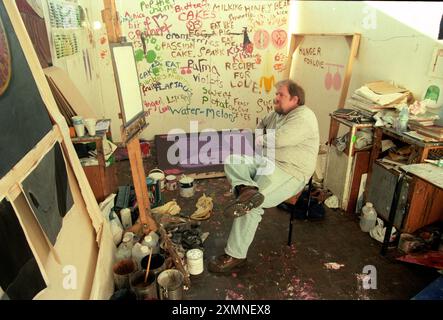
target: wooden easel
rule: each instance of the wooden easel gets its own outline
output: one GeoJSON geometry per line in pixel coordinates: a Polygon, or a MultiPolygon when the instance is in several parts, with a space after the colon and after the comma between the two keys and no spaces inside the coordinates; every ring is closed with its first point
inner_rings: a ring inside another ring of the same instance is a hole
{"type": "MultiPolygon", "coordinates": [[[[127,147],[131,170],[136,197],[139,210],[139,216],[142,227],[143,233],[147,234],[152,231],[157,231],[158,227],[150,212],[149,196],[145,179],[146,180],[140,148],[139,135],[147,126],[144,112],[140,113],[129,125],[125,122],[129,119],[124,119],[124,113],[122,108],[123,124],[121,128],[122,138],[123,145],[127,147]]],[[[110,44],[114,43],[118,43],[121,38],[121,30],[114,0],[103,0],[105,9],[102,12],[102,17],[105,23],[110,44]]],[[[121,89],[117,80],[117,84],[119,95],[120,104],[123,109],[123,103],[120,94],[121,89]]],[[[133,230],[137,232],[139,230],[133,230]]]]}
{"type": "Polygon", "coordinates": [[[139,135],[147,126],[144,117],[138,119],[135,124],[128,128],[124,128],[122,125],[122,138],[126,140],[125,145],[126,143],[133,181],[139,212],[140,221],[142,225],[143,233],[148,234],[152,231],[157,231],[158,227],[150,212],[150,205],[148,192],[146,182],[146,178],[144,170],[140,146],[139,135]],[[131,136],[127,136],[129,132],[131,136]]]}

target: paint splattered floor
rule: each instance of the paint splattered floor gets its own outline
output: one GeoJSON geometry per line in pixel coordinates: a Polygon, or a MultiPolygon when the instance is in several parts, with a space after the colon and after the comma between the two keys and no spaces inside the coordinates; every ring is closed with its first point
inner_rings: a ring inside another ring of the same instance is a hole
{"type": "MultiPolygon", "coordinates": [[[[216,275],[207,271],[207,262],[211,256],[220,255],[223,251],[233,219],[223,215],[222,209],[227,202],[233,199],[229,184],[225,178],[197,180],[194,198],[185,199],[180,197],[178,191],[164,191],[165,202],[175,198],[185,212],[194,212],[196,202],[203,192],[212,197],[214,201],[214,210],[210,219],[201,223],[202,232],[210,232],[209,236],[204,243],[205,271],[197,276],[191,276],[191,288],[185,292],[184,298],[188,300],[237,300],[268,299],[272,300],[293,299],[301,300],[310,299],[354,300],[375,299],[410,299],[440,275],[435,269],[399,262],[388,256],[384,257],[380,255],[380,244],[366,233],[361,232],[356,218],[344,215],[339,211],[327,209],[325,220],[314,222],[296,220],[294,228],[292,247],[287,244],[289,214],[277,208],[267,209],[248,253],[248,261],[246,267],[240,272],[224,275],[216,275]],[[376,289],[363,289],[363,268],[368,265],[374,265],[377,272],[376,289]]],[[[118,163],[121,185],[130,182],[129,163],[125,161],[118,163]]],[[[151,167],[149,163],[145,169],[147,174],[151,167]]]]}

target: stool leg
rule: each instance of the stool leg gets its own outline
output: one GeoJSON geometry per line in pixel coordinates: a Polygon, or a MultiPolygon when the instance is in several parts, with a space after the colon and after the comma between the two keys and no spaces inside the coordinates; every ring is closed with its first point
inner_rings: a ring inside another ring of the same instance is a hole
{"type": "Polygon", "coordinates": [[[291,246],[292,240],[292,231],[293,227],[294,217],[295,205],[294,208],[291,208],[290,213],[289,227],[288,240],[287,245],[290,246],[291,246]]]}
{"type": "Polygon", "coordinates": [[[309,215],[311,200],[312,183],[312,177],[311,177],[308,184],[308,198],[307,205],[305,213],[305,216],[308,217],[309,215]]]}

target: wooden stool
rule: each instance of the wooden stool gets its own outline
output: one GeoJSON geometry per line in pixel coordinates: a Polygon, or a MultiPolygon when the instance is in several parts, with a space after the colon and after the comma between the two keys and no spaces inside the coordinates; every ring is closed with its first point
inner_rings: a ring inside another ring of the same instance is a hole
{"type": "MultiPolygon", "coordinates": [[[[292,234],[293,224],[295,219],[296,209],[295,205],[306,187],[304,187],[303,190],[294,196],[286,200],[285,203],[291,205],[289,206],[290,210],[289,230],[288,239],[288,246],[290,246],[292,242],[292,234]]],[[[307,184],[308,188],[308,199],[305,211],[307,217],[309,213],[311,199],[312,183],[312,176],[307,184]]]]}

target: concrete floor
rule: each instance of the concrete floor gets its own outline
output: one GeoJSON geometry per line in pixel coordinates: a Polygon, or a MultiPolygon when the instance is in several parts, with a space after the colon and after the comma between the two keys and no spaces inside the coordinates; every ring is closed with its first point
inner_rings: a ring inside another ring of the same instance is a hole
{"type": "MultiPolygon", "coordinates": [[[[381,244],[360,230],[357,217],[346,215],[339,210],[327,209],[325,220],[314,222],[297,220],[293,230],[293,245],[287,246],[289,214],[277,208],[267,209],[249,251],[247,264],[242,271],[225,275],[216,275],[207,271],[207,262],[211,256],[222,254],[229,232],[233,218],[225,216],[222,209],[227,202],[233,199],[229,184],[225,178],[203,179],[196,182],[194,197],[186,199],[181,197],[177,191],[167,191],[163,193],[166,202],[175,198],[184,212],[193,212],[198,199],[203,193],[213,198],[214,208],[213,213],[208,220],[201,222],[201,232],[209,232],[209,236],[204,243],[204,257],[205,269],[203,273],[197,276],[191,276],[191,287],[183,293],[186,300],[284,300],[288,299],[303,300],[307,299],[334,300],[409,300],[440,275],[435,269],[396,261],[391,253],[384,257],[380,255],[381,244]],[[363,289],[363,268],[368,265],[376,267],[376,289],[363,289]],[[333,262],[342,265],[338,270],[327,269],[325,264],[333,262]]],[[[117,162],[120,185],[131,183],[129,161],[117,162]]],[[[145,174],[156,165],[152,157],[145,161],[145,174]]]]}

